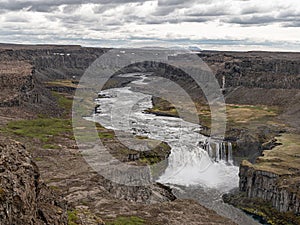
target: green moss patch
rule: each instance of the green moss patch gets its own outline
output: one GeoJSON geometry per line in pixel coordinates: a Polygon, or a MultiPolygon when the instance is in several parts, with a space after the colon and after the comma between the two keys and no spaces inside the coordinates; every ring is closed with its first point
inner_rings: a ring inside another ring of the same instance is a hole
{"type": "Polygon", "coordinates": [[[53,144],[46,144],[41,147],[44,149],[61,149],[61,147],[57,145],[53,144]]]}
{"type": "Polygon", "coordinates": [[[71,212],[70,209],[67,213],[68,217],[68,225],[77,225],[79,224],[79,220],[78,213],[76,210],[72,210],[71,212]]]}
{"type": "Polygon", "coordinates": [[[278,143],[282,144],[277,146],[271,150],[266,150],[263,152],[263,156],[257,158],[256,163],[252,165],[255,169],[259,170],[268,171],[276,174],[283,175],[291,175],[299,177],[298,175],[300,170],[300,135],[296,134],[284,134],[281,136],[276,138],[278,143]]]}
{"type": "Polygon", "coordinates": [[[118,217],[113,221],[106,222],[107,225],[144,225],[146,221],[141,218],[134,216],[130,216],[132,217],[118,217]]]}
{"type": "Polygon", "coordinates": [[[51,92],[53,96],[57,99],[57,104],[58,104],[60,108],[64,109],[66,114],[70,113],[72,109],[73,99],[71,98],[69,98],[65,95],[67,94],[51,91],[53,92],[51,92]]]}
{"type": "Polygon", "coordinates": [[[72,131],[72,127],[71,120],[66,119],[50,118],[37,118],[39,119],[28,120],[12,121],[8,123],[7,127],[2,129],[5,132],[25,137],[34,138],[36,138],[43,142],[45,142],[49,141],[52,137],[57,136],[63,134],[68,134],[72,131]]]}
{"type": "Polygon", "coordinates": [[[79,83],[71,80],[54,80],[56,81],[52,81],[46,82],[46,85],[50,87],[52,86],[67,87],[73,88],[77,88],[78,84],[79,83]]]}

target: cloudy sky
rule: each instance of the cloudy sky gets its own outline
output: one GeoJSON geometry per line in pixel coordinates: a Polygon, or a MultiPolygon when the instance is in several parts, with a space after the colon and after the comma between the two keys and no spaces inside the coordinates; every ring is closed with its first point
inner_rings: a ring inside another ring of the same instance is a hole
{"type": "Polygon", "coordinates": [[[300,51],[300,5],[299,0],[184,0],[66,0],[0,0],[0,42],[19,43],[32,43],[77,44],[88,46],[123,47],[158,46],[197,46],[203,49],[236,50],[269,50],[300,51]]]}

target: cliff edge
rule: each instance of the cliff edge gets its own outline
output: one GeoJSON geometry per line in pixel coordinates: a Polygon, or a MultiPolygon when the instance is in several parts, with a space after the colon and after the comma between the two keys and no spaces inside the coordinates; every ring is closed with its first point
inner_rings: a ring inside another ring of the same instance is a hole
{"type": "Polygon", "coordinates": [[[40,225],[44,224],[55,225],[60,225],[67,224],[66,205],[62,199],[57,196],[45,185],[40,181],[39,176],[40,178],[39,170],[26,151],[23,145],[18,142],[5,138],[0,137],[0,142],[0,220],[2,225],[25,224],[40,225]]]}

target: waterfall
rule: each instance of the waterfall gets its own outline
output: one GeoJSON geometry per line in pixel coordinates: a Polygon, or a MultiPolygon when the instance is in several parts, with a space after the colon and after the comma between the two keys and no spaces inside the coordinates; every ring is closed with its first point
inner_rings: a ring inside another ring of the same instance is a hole
{"type": "Polygon", "coordinates": [[[225,76],[223,76],[222,79],[222,91],[225,91],[225,84],[226,80],[225,82],[225,76]]]}
{"type": "Polygon", "coordinates": [[[219,143],[216,143],[215,146],[216,146],[215,149],[216,154],[215,161],[218,162],[219,162],[220,158],[220,147],[219,143]]]}
{"type": "Polygon", "coordinates": [[[228,142],[228,162],[232,164],[233,164],[232,151],[232,146],[231,142],[228,142]]]}
{"type": "Polygon", "coordinates": [[[231,142],[219,141],[211,141],[205,140],[207,141],[201,142],[199,143],[200,147],[205,150],[213,161],[217,162],[224,161],[229,164],[232,165],[233,165],[232,149],[232,145],[231,142]]]}

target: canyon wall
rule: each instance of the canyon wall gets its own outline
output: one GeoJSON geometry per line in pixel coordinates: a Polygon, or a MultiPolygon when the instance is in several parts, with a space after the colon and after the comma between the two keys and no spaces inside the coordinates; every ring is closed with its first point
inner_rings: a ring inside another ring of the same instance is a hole
{"type": "Polygon", "coordinates": [[[2,61],[16,61],[14,60],[22,61],[26,61],[32,65],[33,65],[36,71],[37,78],[43,81],[49,80],[60,79],[66,79],[71,78],[74,76],[80,77],[82,75],[86,68],[100,56],[109,49],[95,48],[83,48],[79,46],[46,46],[14,46],[10,47],[0,46],[0,54],[2,61]]]}
{"type": "Polygon", "coordinates": [[[225,87],[230,88],[241,87],[275,89],[300,89],[300,76],[299,78],[300,70],[300,53],[253,52],[211,52],[207,51],[199,54],[200,58],[209,65],[216,74],[217,78],[221,81],[222,76],[225,76],[225,87]]]}
{"type": "Polygon", "coordinates": [[[239,188],[241,192],[246,192],[248,198],[260,198],[269,202],[280,212],[286,212],[291,211],[297,214],[300,214],[300,196],[299,183],[287,183],[290,176],[286,175],[280,175],[274,172],[257,169],[250,163],[244,160],[240,167],[240,171],[239,175],[240,177],[239,188]]]}

